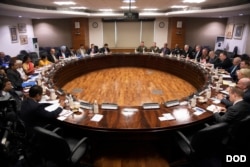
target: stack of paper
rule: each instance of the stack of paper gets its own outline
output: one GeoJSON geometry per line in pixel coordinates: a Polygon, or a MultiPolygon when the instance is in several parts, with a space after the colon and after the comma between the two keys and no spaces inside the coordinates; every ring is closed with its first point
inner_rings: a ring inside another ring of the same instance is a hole
{"type": "Polygon", "coordinates": [[[56,119],[63,121],[64,120],[69,116],[73,114],[74,113],[70,110],[65,110],[65,109],[58,115],[60,116],[56,119]]]}
{"type": "Polygon", "coordinates": [[[164,116],[160,117],[159,118],[160,121],[170,120],[174,120],[175,119],[173,115],[170,113],[166,113],[162,114],[164,116]]]}
{"type": "Polygon", "coordinates": [[[213,105],[209,105],[206,109],[207,110],[214,113],[216,112],[220,112],[221,108],[220,106],[215,105],[211,104],[213,105]]]}

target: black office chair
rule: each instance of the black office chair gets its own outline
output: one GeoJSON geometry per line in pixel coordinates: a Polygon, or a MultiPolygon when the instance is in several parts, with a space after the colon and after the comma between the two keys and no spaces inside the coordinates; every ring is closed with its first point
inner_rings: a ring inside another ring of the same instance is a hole
{"type": "Polygon", "coordinates": [[[23,57],[26,55],[22,54],[18,54],[16,57],[17,60],[19,60],[23,61],[23,57]]]}
{"type": "Polygon", "coordinates": [[[186,135],[182,132],[181,131],[177,131],[176,140],[178,145],[187,157],[188,161],[188,165],[190,163],[195,166],[195,165],[199,166],[202,164],[199,164],[203,158],[211,158],[218,157],[222,154],[224,146],[222,142],[223,142],[227,135],[228,123],[218,123],[204,128],[193,134],[190,134],[186,135]]]}
{"type": "Polygon", "coordinates": [[[72,138],[68,139],[64,138],[56,133],[58,130],[57,128],[53,131],[40,127],[35,127],[34,130],[34,139],[35,147],[42,158],[45,166],[49,163],[51,163],[55,164],[60,167],[69,167],[77,165],[79,161],[86,152],[87,150],[87,145],[86,140],[88,139],[84,136],[81,140],[77,140],[72,138]]]}
{"type": "Polygon", "coordinates": [[[250,131],[249,133],[250,125],[250,116],[247,116],[247,117],[237,123],[229,130],[229,136],[228,140],[225,141],[227,142],[224,142],[226,149],[227,152],[225,153],[229,154],[230,152],[236,154],[250,154],[250,131]]]}
{"type": "Polygon", "coordinates": [[[35,52],[31,52],[29,53],[31,60],[35,66],[38,66],[39,61],[39,57],[37,53],[35,52]]]}

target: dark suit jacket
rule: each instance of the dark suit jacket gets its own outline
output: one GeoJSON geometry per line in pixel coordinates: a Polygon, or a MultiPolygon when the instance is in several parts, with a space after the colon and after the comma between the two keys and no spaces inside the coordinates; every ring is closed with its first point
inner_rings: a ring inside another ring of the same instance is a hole
{"type": "Polygon", "coordinates": [[[227,122],[231,125],[233,126],[234,123],[236,123],[244,118],[249,115],[250,115],[250,110],[249,112],[250,107],[250,103],[247,103],[247,102],[243,100],[238,102],[234,105],[230,106],[224,114],[220,113],[216,113],[215,112],[214,117],[217,122],[227,122]]]}
{"type": "Polygon", "coordinates": [[[219,68],[227,70],[232,66],[232,61],[228,58],[226,58],[222,63],[221,59],[220,61],[217,61],[219,62],[214,65],[215,68],[219,68]]]}
{"type": "MultiPolygon", "coordinates": [[[[67,58],[71,56],[71,55],[68,49],[67,48],[65,52],[64,55],[65,53],[65,58],[67,58]]],[[[60,56],[61,58],[62,54],[61,50],[60,49],[56,56],[57,58],[58,60],[60,56]]]]}
{"type": "Polygon", "coordinates": [[[234,66],[235,65],[232,66],[228,69],[227,70],[230,74],[230,75],[234,81],[237,81],[238,80],[236,71],[240,69],[240,65],[234,66]]]}
{"type": "Polygon", "coordinates": [[[219,63],[220,61],[218,57],[216,56],[213,58],[209,58],[208,63],[213,64],[219,63]]]}
{"type": "Polygon", "coordinates": [[[169,55],[171,52],[169,48],[164,48],[164,47],[160,49],[160,53],[163,53],[165,55],[169,55]]]}
{"type": "Polygon", "coordinates": [[[9,69],[7,71],[7,76],[8,78],[11,82],[14,88],[14,89],[18,90],[22,90],[22,85],[23,81],[20,74],[17,70],[9,69]]]}
{"type": "Polygon", "coordinates": [[[191,50],[185,51],[186,50],[181,50],[181,55],[183,55],[185,59],[188,55],[189,58],[192,58],[192,54],[191,50]]]}
{"type": "MultiPolygon", "coordinates": [[[[250,104],[250,89],[248,89],[244,92],[243,99],[244,101],[250,104]]],[[[228,98],[223,98],[221,101],[221,103],[225,105],[226,107],[227,108],[233,105],[234,104],[230,101],[229,100],[228,98]]]]}
{"type": "Polygon", "coordinates": [[[198,62],[199,60],[200,62],[201,54],[202,56],[202,51],[199,51],[199,53],[197,52],[193,52],[192,59],[195,59],[196,58],[198,62]],[[197,55],[198,56],[196,56],[196,55],[197,55]]]}
{"type": "MultiPolygon", "coordinates": [[[[99,51],[97,46],[94,46],[94,53],[98,53],[99,51]]],[[[87,51],[88,56],[91,52],[93,50],[91,49],[93,48],[89,48],[87,51]]]]}
{"type": "MultiPolygon", "coordinates": [[[[47,58],[50,62],[55,63],[55,61],[52,55],[50,54],[48,54],[47,58]]],[[[55,56],[58,61],[59,56],[58,58],[56,54],[55,56]]]]}
{"type": "Polygon", "coordinates": [[[243,100],[249,103],[250,105],[250,88],[248,89],[244,92],[243,100]]]}
{"type": "Polygon", "coordinates": [[[45,107],[51,105],[49,104],[41,104],[37,102],[30,98],[28,98],[24,100],[21,105],[20,117],[24,122],[27,127],[42,126],[43,126],[49,123],[54,119],[58,117],[62,110],[63,109],[59,107],[55,110],[51,112],[46,111],[45,108],[45,107]]]}
{"type": "Polygon", "coordinates": [[[181,50],[179,48],[175,48],[173,49],[172,49],[171,53],[175,55],[181,54],[181,50]]]}
{"type": "MultiPolygon", "coordinates": [[[[99,52],[101,53],[105,53],[105,49],[106,48],[102,47],[99,52]]],[[[108,49],[107,47],[106,49],[109,54],[110,50],[109,47],[108,49]]]]}

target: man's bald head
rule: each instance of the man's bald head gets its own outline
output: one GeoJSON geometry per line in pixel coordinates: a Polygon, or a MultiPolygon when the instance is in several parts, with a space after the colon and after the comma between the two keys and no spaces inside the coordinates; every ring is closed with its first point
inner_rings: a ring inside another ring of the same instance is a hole
{"type": "Polygon", "coordinates": [[[250,79],[248,78],[242,78],[238,81],[237,85],[240,89],[244,90],[250,88],[250,79]]]}

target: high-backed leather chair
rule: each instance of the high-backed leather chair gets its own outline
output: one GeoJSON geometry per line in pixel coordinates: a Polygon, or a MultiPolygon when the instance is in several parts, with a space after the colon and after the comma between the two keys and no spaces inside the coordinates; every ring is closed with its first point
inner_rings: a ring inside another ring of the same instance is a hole
{"type": "Polygon", "coordinates": [[[34,127],[34,139],[35,147],[42,158],[47,165],[47,162],[51,162],[61,167],[70,167],[76,165],[86,152],[87,150],[87,145],[86,141],[87,139],[88,138],[84,137],[80,140],[72,139],[74,138],[67,139],[57,134],[56,131],[57,130],[53,131],[40,127],[34,127]]]}
{"type": "Polygon", "coordinates": [[[248,116],[234,125],[229,131],[229,135],[228,140],[225,141],[227,142],[224,142],[226,149],[228,155],[231,152],[235,154],[249,154],[250,156],[250,130],[249,132],[250,126],[250,115],[248,116]]]}
{"type": "MultiPolygon", "coordinates": [[[[228,123],[224,123],[220,123],[209,126],[197,131],[193,134],[185,134],[181,131],[177,131],[176,140],[177,144],[187,157],[188,161],[187,163],[196,164],[197,166],[197,160],[199,164],[202,159],[209,157],[219,157],[223,152],[224,145],[223,144],[224,139],[227,137],[228,123]]],[[[201,165],[200,163],[198,166],[201,165]]]]}

